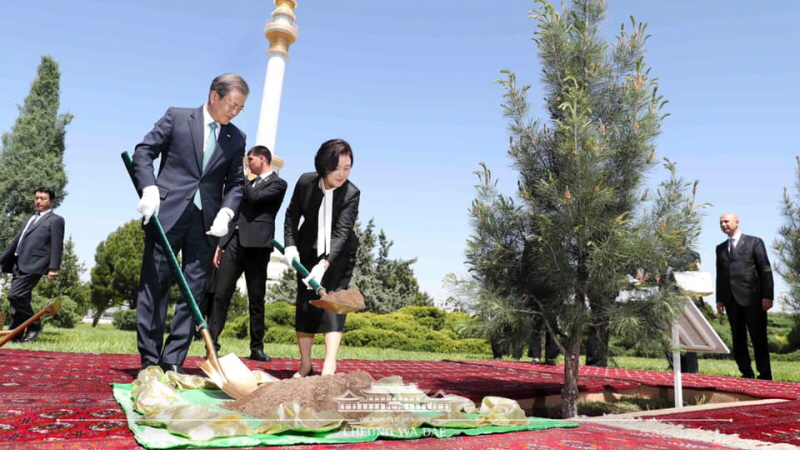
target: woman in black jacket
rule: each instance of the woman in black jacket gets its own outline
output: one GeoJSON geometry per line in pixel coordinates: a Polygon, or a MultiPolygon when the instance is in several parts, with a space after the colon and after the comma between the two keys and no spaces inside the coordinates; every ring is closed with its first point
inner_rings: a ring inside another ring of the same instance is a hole
{"type": "MultiPolygon", "coordinates": [[[[348,180],[353,162],[352,148],[345,140],[333,139],[323,143],[315,156],[316,172],[304,173],[297,182],[284,220],[285,257],[288,265],[296,256],[306,268],[310,268],[310,276],[316,279],[329,292],[346,289],[352,276],[358,243],[354,228],[358,214],[360,190],[348,180]]],[[[315,333],[323,333],[325,337],[326,353],[321,375],[336,373],[336,362],[346,315],[333,313],[311,305],[309,301],[318,298],[308,284],[308,280],[297,275],[298,288],[295,326],[300,354],[300,366],[294,377],[302,377],[313,373],[311,362],[311,349],[315,333]]]]}

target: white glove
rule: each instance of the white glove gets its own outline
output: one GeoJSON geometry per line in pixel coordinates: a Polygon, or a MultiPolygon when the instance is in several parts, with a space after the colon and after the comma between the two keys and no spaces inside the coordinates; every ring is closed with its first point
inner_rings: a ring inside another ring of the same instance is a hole
{"type": "Polygon", "coordinates": [[[221,208],[217,214],[210,228],[205,234],[210,235],[217,237],[222,237],[228,234],[228,225],[234,214],[232,210],[228,208],[221,208]]]}
{"type": "Polygon", "coordinates": [[[148,224],[152,215],[158,213],[160,205],[160,196],[158,188],[156,185],[151,185],[143,188],[141,197],[136,209],[144,216],[144,225],[148,224]]]}
{"type": "Polygon", "coordinates": [[[311,285],[310,286],[310,281],[313,277],[317,282],[321,284],[321,281],[327,268],[322,261],[314,266],[310,272],[309,276],[302,280],[309,289],[313,289],[311,285]]]}
{"type": "Polygon", "coordinates": [[[293,258],[299,260],[300,262],[299,253],[296,246],[290,246],[285,248],[283,253],[285,262],[288,266],[293,267],[292,262],[293,258]]]}

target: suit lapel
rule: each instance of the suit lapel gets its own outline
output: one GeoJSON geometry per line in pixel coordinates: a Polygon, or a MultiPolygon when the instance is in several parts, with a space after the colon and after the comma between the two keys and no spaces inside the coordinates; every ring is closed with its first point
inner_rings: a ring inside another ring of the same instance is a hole
{"type": "Polygon", "coordinates": [[[42,216],[36,221],[26,230],[25,235],[26,236],[30,235],[33,230],[37,228],[40,224],[48,220],[53,213],[52,212],[52,211],[42,216]]]}
{"type": "Polygon", "coordinates": [[[203,106],[195,110],[189,117],[189,126],[197,167],[200,174],[202,174],[203,148],[205,124],[203,122],[203,106]]]}
{"type": "Polygon", "coordinates": [[[341,210],[342,205],[348,193],[350,184],[349,179],[339,188],[334,191],[333,206],[334,222],[338,216],[338,214],[341,210]]]}
{"type": "Polygon", "coordinates": [[[734,250],[734,256],[738,257],[738,255],[744,253],[745,248],[750,245],[750,243],[749,238],[745,235],[741,235],[739,241],[734,250]]]}

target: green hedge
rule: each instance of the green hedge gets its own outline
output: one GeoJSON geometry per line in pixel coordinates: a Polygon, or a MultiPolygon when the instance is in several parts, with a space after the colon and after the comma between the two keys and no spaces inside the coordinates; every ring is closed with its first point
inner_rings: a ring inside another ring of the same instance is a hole
{"type": "MultiPolygon", "coordinates": [[[[488,342],[482,339],[467,338],[466,327],[474,319],[463,313],[449,313],[433,307],[409,306],[390,314],[377,314],[368,312],[348,314],[345,323],[342,344],[346,346],[388,348],[413,351],[448,352],[487,354],[492,352],[488,342]]],[[[276,302],[266,305],[265,321],[268,328],[265,337],[265,342],[287,344],[296,344],[296,337],[294,329],[295,306],[285,302],[276,302]]],[[[243,328],[245,333],[241,338],[246,338],[246,315],[229,321],[223,334],[231,327],[235,329],[243,328]]],[[[316,334],[314,344],[324,343],[324,335],[316,334]]]]}
{"type": "Polygon", "coordinates": [[[231,321],[227,321],[219,337],[233,337],[239,339],[245,339],[249,337],[249,318],[248,314],[243,316],[238,316],[231,321]]]}
{"type": "Polygon", "coordinates": [[[400,309],[393,313],[407,314],[413,316],[418,324],[426,328],[429,328],[437,331],[443,329],[445,322],[445,317],[447,314],[444,310],[431,306],[408,306],[400,309]]]}
{"type": "Polygon", "coordinates": [[[269,327],[277,326],[294,327],[295,323],[295,306],[283,301],[277,301],[279,302],[268,303],[265,307],[265,324],[269,327]]]}

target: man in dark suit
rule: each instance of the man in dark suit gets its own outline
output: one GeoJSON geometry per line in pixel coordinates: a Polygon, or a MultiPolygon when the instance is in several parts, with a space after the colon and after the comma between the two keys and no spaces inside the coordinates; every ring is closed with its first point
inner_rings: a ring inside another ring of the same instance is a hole
{"type": "Polygon", "coordinates": [[[764,243],[760,238],[742,234],[739,228],[739,219],[735,214],[727,213],[720,216],[720,229],[728,236],[727,240],[716,247],[716,268],[717,272],[716,287],[717,310],[720,314],[727,313],[731,328],[734,358],[743,377],[754,378],[747,343],[747,335],[748,331],[753,345],[756,367],[759,373],[758,379],[772,380],[767,335],[767,312],[773,305],[773,280],[771,268],[764,243]]]}
{"type": "Polygon", "coordinates": [[[271,170],[272,156],[268,148],[258,145],[249,150],[247,154],[247,162],[250,173],[256,176],[244,184],[244,196],[236,224],[225,238],[221,240],[214,257],[214,265],[219,269],[214,299],[212,303],[209,329],[215,344],[219,350],[218,338],[225,324],[230,303],[238,279],[244,271],[248,295],[250,327],[250,359],[267,362],[272,359],[262,351],[265,331],[264,312],[268,262],[273,249],[271,241],[274,237],[275,218],[283,200],[287,189],[287,183],[271,170]]]}
{"type": "Polygon", "coordinates": [[[156,212],[173,251],[181,254],[183,273],[195,300],[202,298],[215,247],[220,237],[228,234],[228,223],[240,206],[243,188],[242,159],[245,147],[245,134],[230,122],[244,107],[250,89],[240,75],[224,74],[212,80],[207,103],[198,108],[170,108],[136,147],[132,158],[135,177],[142,196],[137,209],[144,216],[145,244],[137,304],[137,337],[142,369],[152,365],[159,365],[164,369],[182,372],[181,368],[191,343],[193,322],[190,308],[183,296],[176,305],[169,336],[162,347],[168,303],[168,294],[173,278],[170,262],[157,237],[155,226],[148,220],[156,212]],[[160,157],[160,165],[156,176],[154,161],[160,157]]]}
{"type": "MultiPolygon", "coordinates": [[[[55,192],[49,188],[41,188],[35,191],[34,201],[36,213],[26,223],[0,257],[0,263],[3,272],[12,273],[13,277],[8,296],[12,318],[10,329],[16,328],[35,314],[31,306],[31,291],[45,274],[50,281],[57,279],[62,260],[65,220],[51,211],[51,207],[55,199],[55,192]]],[[[25,335],[19,335],[14,339],[26,342],[34,341],[42,330],[41,320],[37,320],[28,327],[25,335]]]]}

